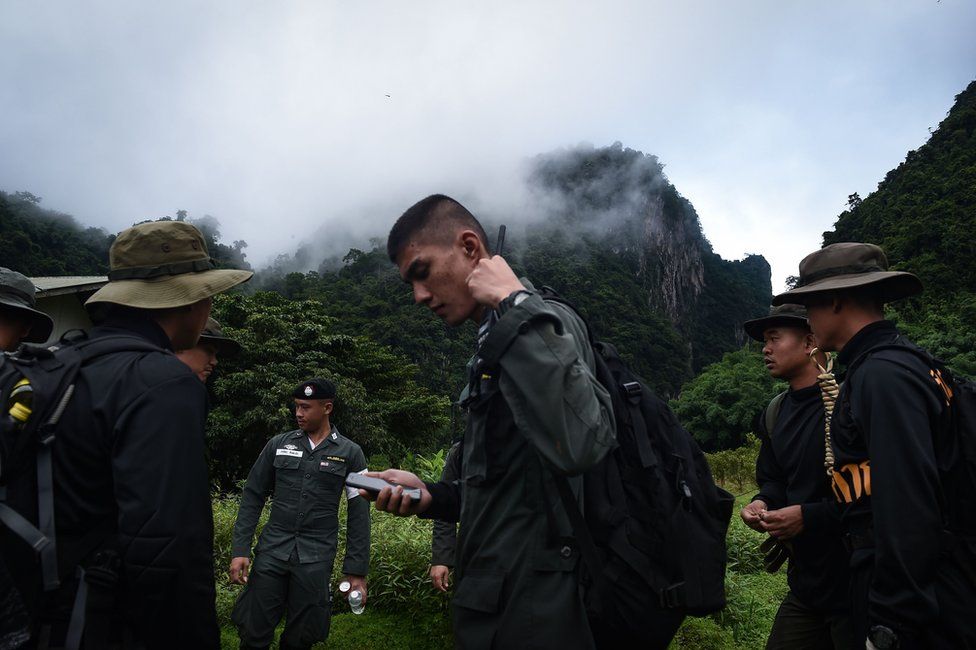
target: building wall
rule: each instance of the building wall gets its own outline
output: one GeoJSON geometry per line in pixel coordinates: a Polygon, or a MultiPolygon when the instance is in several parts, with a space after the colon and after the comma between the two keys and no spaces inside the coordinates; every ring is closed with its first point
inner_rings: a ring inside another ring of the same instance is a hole
{"type": "Polygon", "coordinates": [[[46,313],[53,319],[55,325],[48,343],[57,341],[63,333],[71,329],[88,329],[93,325],[82,303],[82,299],[91,294],[80,294],[70,293],[53,296],[39,296],[37,300],[37,309],[46,313]]]}

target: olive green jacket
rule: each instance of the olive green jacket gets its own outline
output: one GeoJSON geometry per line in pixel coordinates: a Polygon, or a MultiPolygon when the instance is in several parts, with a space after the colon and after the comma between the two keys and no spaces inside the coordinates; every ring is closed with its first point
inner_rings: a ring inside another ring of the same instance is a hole
{"type": "Polygon", "coordinates": [[[233,557],[249,557],[255,529],[267,496],[273,492],[274,496],[269,520],[263,530],[255,552],[269,554],[285,562],[296,548],[300,563],[326,561],[333,563],[337,546],[339,500],[345,492],[348,498],[346,554],[342,572],[352,575],[366,575],[368,571],[370,536],[369,504],[354,491],[345,489],[346,474],[366,470],[365,457],[360,447],[332,427],[332,433],[312,451],[306,434],[299,430],[280,434],[271,439],[262,451],[248,475],[233,533],[233,557]]]}
{"type": "Polygon", "coordinates": [[[571,476],[570,483],[579,498],[583,481],[577,476],[600,461],[616,443],[610,396],[593,374],[593,355],[584,324],[572,310],[533,294],[503,313],[479,350],[483,363],[469,362],[471,381],[462,398],[469,412],[464,442],[462,480],[453,484],[441,483],[430,485],[434,501],[428,516],[444,518],[460,504],[460,526],[455,570],[458,578],[453,600],[455,637],[459,648],[591,648],[592,641],[578,583],[579,552],[553,482],[553,473],[571,476]]]}

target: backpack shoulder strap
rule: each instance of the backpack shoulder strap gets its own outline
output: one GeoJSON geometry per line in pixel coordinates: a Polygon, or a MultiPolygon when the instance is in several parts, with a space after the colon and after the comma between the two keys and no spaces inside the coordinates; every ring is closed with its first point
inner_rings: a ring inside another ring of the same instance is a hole
{"type": "Polygon", "coordinates": [[[785,390],[774,396],[764,411],[763,420],[766,435],[771,436],[778,419],[779,414],[783,403],[789,391],[785,390]]]}
{"type": "Polygon", "coordinates": [[[562,296],[554,289],[548,285],[544,285],[538,291],[539,294],[545,301],[562,305],[574,313],[584,325],[590,345],[597,343],[596,342],[592,329],[589,322],[572,302],[562,296]]]}

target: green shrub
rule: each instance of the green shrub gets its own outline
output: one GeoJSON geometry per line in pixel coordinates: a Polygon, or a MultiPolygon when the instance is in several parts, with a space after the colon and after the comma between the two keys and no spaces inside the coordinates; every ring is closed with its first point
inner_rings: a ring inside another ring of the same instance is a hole
{"type": "Polygon", "coordinates": [[[400,464],[400,468],[413,473],[426,482],[434,482],[439,481],[444,468],[448,449],[442,449],[428,455],[408,453],[400,464]]]}
{"type": "Polygon", "coordinates": [[[756,460],[759,454],[760,442],[756,436],[750,433],[746,437],[746,441],[744,445],[734,449],[724,450],[706,454],[709,466],[716,482],[736,494],[754,488],[756,460]]]}

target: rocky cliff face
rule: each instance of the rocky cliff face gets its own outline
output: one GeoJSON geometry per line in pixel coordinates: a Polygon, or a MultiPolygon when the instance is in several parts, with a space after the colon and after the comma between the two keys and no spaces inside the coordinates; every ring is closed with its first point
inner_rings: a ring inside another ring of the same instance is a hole
{"type": "Polygon", "coordinates": [[[766,311],[771,295],[769,266],[761,256],[751,256],[742,261],[728,262],[714,254],[701,229],[700,220],[691,203],[668,181],[657,158],[616,144],[606,148],[580,147],[537,156],[529,178],[549,221],[602,242],[612,253],[629,261],[634,266],[634,280],[640,284],[648,307],[664,315],[674,329],[688,341],[691,367],[696,370],[742,343],[741,322],[766,311]]]}

